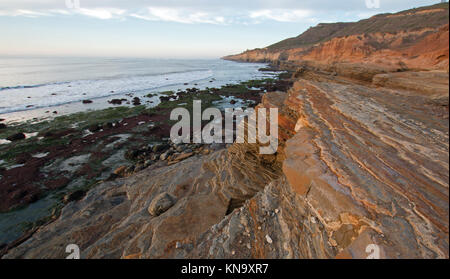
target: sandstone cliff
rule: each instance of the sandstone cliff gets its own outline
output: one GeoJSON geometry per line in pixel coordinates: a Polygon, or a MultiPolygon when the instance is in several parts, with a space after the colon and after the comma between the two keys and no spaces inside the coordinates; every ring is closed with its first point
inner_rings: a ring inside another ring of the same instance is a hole
{"type": "Polygon", "coordinates": [[[275,64],[293,67],[303,66],[327,71],[353,78],[363,78],[370,81],[374,75],[386,72],[391,72],[413,70],[441,70],[448,71],[449,64],[448,3],[406,11],[395,14],[384,14],[354,23],[321,24],[308,30],[296,38],[291,38],[273,45],[266,48],[247,51],[241,54],[228,56],[224,59],[239,61],[256,62],[270,62],[275,64]]]}

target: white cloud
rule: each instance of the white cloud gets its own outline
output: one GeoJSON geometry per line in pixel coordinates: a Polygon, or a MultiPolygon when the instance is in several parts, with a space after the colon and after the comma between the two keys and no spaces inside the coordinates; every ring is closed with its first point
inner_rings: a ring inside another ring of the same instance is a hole
{"type": "Polygon", "coordinates": [[[312,12],[308,10],[290,10],[280,9],[274,10],[264,9],[266,10],[261,10],[253,11],[249,13],[250,18],[258,20],[267,19],[282,22],[296,22],[304,20],[309,16],[313,13],[312,12]]]}
{"type": "Polygon", "coordinates": [[[130,16],[141,19],[152,21],[161,21],[182,23],[191,24],[197,23],[220,24],[225,24],[226,22],[225,17],[202,11],[191,11],[183,9],[179,9],[164,7],[149,7],[143,12],[130,14],[130,16]]]}
{"type": "Polygon", "coordinates": [[[258,24],[266,21],[289,22],[313,22],[326,20],[335,15],[339,18],[349,12],[348,20],[354,20],[368,17],[378,13],[404,9],[422,5],[431,4],[434,0],[401,0],[383,1],[379,9],[368,9],[363,0],[350,0],[342,1],[320,0],[309,1],[287,0],[270,1],[266,0],[250,0],[246,1],[238,0],[129,0],[79,0],[80,7],[71,8],[67,6],[65,0],[0,0],[0,16],[22,16],[29,17],[82,15],[104,20],[115,19],[135,18],[152,21],[174,22],[188,24],[217,24],[221,25],[238,24],[258,24]]]}
{"type": "Polygon", "coordinates": [[[0,16],[13,16],[38,17],[49,16],[62,15],[64,16],[78,14],[82,15],[96,18],[100,19],[104,19],[123,18],[126,14],[126,10],[113,8],[95,8],[91,9],[83,8],[77,9],[59,9],[37,10],[27,10],[23,9],[13,10],[0,10],[0,16]]]}
{"type": "Polygon", "coordinates": [[[126,11],[126,10],[119,9],[113,8],[95,8],[93,9],[82,8],[78,9],[73,9],[74,12],[77,13],[88,16],[93,17],[100,19],[106,19],[119,18],[125,15],[126,11]]]}
{"type": "Polygon", "coordinates": [[[36,11],[21,9],[16,10],[11,12],[5,12],[3,13],[4,15],[15,16],[35,17],[46,16],[47,16],[50,14],[43,12],[36,11]]]}
{"type": "Polygon", "coordinates": [[[0,16],[26,16],[30,17],[64,15],[75,15],[77,14],[105,20],[112,19],[123,19],[129,17],[150,21],[157,21],[172,22],[188,24],[213,24],[224,25],[232,23],[249,23],[258,24],[265,20],[273,20],[283,22],[297,22],[305,19],[312,13],[307,10],[269,10],[241,11],[237,13],[234,11],[208,11],[196,9],[164,7],[148,7],[137,11],[115,8],[103,7],[105,8],[84,8],[83,6],[79,8],[61,9],[31,10],[22,10],[4,11],[0,10],[0,16]]]}

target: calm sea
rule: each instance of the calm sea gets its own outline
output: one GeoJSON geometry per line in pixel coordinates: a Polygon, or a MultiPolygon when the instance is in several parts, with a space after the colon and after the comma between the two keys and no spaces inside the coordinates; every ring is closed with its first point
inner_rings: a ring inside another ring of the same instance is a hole
{"type": "Polygon", "coordinates": [[[257,71],[265,64],[251,63],[239,63],[217,59],[213,60],[144,59],[132,58],[10,58],[0,58],[0,117],[10,121],[19,121],[34,118],[44,118],[49,115],[49,111],[57,111],[59,115],[91,109],[100,109],[110,106],[107,101],[113,98],[120,98],[125,97],[131,93],[138,97],[151,93],[195,87],[199,88],[212,87],[218,87],[226,84],[272,76],[274,73],[257,71]],[[92,100],[92,104],[84,105],[80,102],[87,99],[92,100]]]}

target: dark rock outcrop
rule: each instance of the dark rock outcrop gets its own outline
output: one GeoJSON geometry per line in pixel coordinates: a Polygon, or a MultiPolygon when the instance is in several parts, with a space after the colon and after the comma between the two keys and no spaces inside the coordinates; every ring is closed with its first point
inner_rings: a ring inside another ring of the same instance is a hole
{"type": "Polygon", "coordinates": [[[12,135],[8,137],[7,136],[7,140],[12,141],[16,141],[21,140],[26,138],[25,134],[23,133],[17,133],[12,135]]]}

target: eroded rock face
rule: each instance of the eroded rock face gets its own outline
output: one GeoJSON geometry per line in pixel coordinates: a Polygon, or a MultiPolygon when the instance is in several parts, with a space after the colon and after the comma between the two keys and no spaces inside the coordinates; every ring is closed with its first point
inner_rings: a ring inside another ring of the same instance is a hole
{"type": "Polygon", "coordinates": [[[316,80],[298,80],[288,93],[277,92],[266,94],[260,106],[280,108],[280,148],[278,154],[267,157],[258,155],[256,145],[237,144],[206,156],[197,155],[175,165],[142,171],[128,178],[105,183],[91,190],[82,201],[69,203],[64,209],[59,219],[40,229],[27,241],[7,253],[4,258],[63,258],[65,245],[74,243],[80,246],[84,258],[367,258],[375,245],[380,258],[448,258],[448,212],[449,208],[448,175],[448,121],[429,104],[430,94],[353,84],[342,80],[321,78],[316,80]],[[149,214],[148,209],[160,194],[173,196],[177,201],[163,214],[149,214]]]}
{"type": "Polygon", "coordinates": [[[359,249],[370,242],[381,246],[385,257],[392,258],[448,257],[448,217],[449,203],[448,180],[448,121],[428,105],[429,96],[412,92],[396,91],[381,88],[375,89],[364,86],[299,80],[295,85],[285,103],[300,112],[296,135],[287,141],[285,153],[287,157],[283,165],[283,170],[292,189],[306,199],[328,231],[330,243],[342,253],[353,256],[361,254],[359,249]],[[371,237],[367,237],[365,232],[370,232],[371,237]]]}
{"type": "Polygon", "coordinates": [[[322,24],[313,27],[296,37],[287,39],[270,46],[246,51],[242,53],[225,57],[225,59],[236,61],[257,62],[266,62],[294,70],[299,67],[303,67],[313,71],[325,71],[331,74],[369,82],[377,75],[387,73],[410,71],[439,70],[448,72],[449,66],[449,42],[448,3],[414,9],[393,14],[382,14],[357,22],[344,23],[322,24]]]}
{"type": "Polygon", "coordinates": [[[78,244],[83,258],[172,258],[177,256],[175,247],[177,243],[187,243],[195,239],[202,233],[221,221],[230,209],[230,200],[245,200],[252,197],[271,181],[280,175],[279,166],[271,166],[270,163],[262,164],[256,153],[257,148],[245,145],[235,145],[226,150],[222,150],[203,157],[198,156],[192,157],[175,165],[154,169],[149,168],[131,177],[104,183],[90,191],[81,201],[69,203],[63,210],[58,220],[40,229],[29,239],[19,246],[9,251],[5,258],[65,258],[65,247],[69,244],[78,244]],[[168,211],[158,216],[150,215],[148,209],[161,192],[169,194],[178,201],[168,211]]]}

